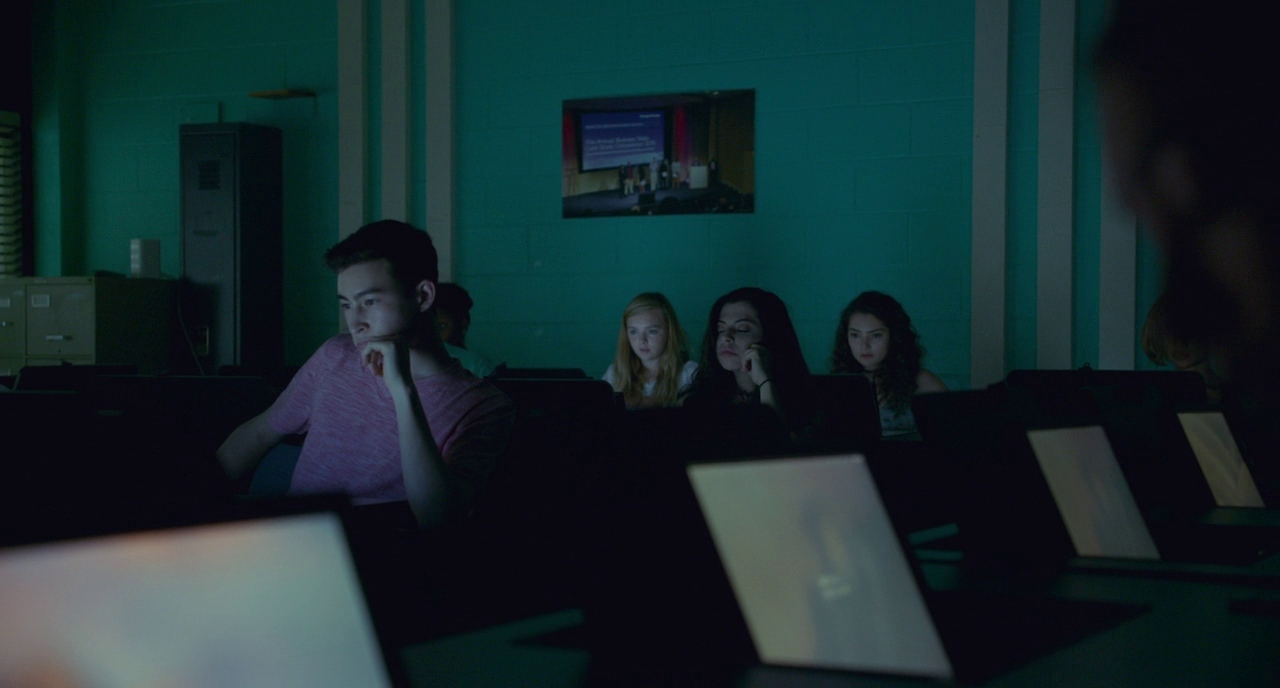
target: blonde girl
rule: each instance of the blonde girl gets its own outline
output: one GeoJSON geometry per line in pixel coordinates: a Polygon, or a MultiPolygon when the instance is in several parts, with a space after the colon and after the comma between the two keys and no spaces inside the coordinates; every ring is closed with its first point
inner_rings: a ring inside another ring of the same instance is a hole
{"type": "Polygon", "coordinates": [[[668,299],[660,293],[648,292],[636,296],[624,309],[614,361],[602,376],[624,399],[627,408],[632,409],[678,405],[679,396],[693,379],[698,364],[689,360],[686,336],[668,299]]]}

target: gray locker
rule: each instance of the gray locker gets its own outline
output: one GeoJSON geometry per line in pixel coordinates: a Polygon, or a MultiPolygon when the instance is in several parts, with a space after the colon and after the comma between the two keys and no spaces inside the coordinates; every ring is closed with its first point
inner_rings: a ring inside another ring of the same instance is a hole
{"type": "Polygon", "coordinates": [[[182,248],[182,317],[202,371],[210,374],[228,366],[250,371],[269,371],[283,366],[282,202],[282,134],[278,128],[244,123],[180,125],[182,248]]]}

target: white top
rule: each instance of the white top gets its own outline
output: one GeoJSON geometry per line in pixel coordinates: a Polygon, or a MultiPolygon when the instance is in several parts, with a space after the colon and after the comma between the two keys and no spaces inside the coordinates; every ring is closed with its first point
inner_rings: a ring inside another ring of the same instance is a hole
{"type": "MultiPolygon", "coordinates": [[[[685,392],[692,382],[698,367],[697,362],[690,360],[685,363],[680,373],[680,381],[677,392],[679,394],[685,392]]],[[[613,364],[610,364],[601,378],[607,382],[618,392],[619,381],[613,364]]],[[[656,387],[656,380],[646,382],[643,389],[643,396],[648,397],[652,396],[656,387]]]]}
{"type": "Polygon", "coordinates": [[[497,367],[482,354],[450,344],[446,342],[444,346],[449,355],[459,361],[463,367],[477,377],[483,378],[492,374],[497,367]]]}

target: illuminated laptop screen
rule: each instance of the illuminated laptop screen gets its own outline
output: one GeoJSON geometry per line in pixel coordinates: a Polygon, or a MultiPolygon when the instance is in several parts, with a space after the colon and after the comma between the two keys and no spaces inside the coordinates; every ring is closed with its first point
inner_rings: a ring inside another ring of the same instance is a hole
{"type": "Polygon", "coordinates": [[[688,474],[760,658],[764,663],[910,674],[947,678],[954,675],[941,641],[863,457],[852,455],[689,466],[688,474]]]}
{"type": "Polygon", "coordinates": [[[1077,553],[1081,556],[1147,559],[1159,559],[1159,554],[1103,430],[1100,426],[1029,430],[1027,435],[1077,553]]]}
{"type": "Polygon", "coordinates": [[[337,515],[324,513],[123,535],[0,550],[0,685],[135,686],[387,686],[390,682],[337,515]]]}
{"type": "Polygon", "coordinates": [[[1178,418],[1218,506],[1227,507],[1266,507],[1223,415],[1219,412],[1179,412],[1178,418]]]}

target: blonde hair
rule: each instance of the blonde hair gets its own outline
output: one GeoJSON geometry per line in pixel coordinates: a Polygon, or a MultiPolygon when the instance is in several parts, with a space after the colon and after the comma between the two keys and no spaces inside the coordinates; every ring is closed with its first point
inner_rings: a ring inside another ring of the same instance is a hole
{"type": "Polygon", "coordinates": [[[687,338],[669,301],[662,293],[647,292],[638,295],[627,305],[622,315],[614,364],[618,391],[622,394],[628,408],[644,405],[644,364],[632,350],[627,330],[627,321],[633,316],[652,310],[660,313],[667,327],[667,337],[664,349],[658,360],[658,371],[652,401],[657,406],[673,406],[677,404],[682,368],[688,359],[687,338]]]}

